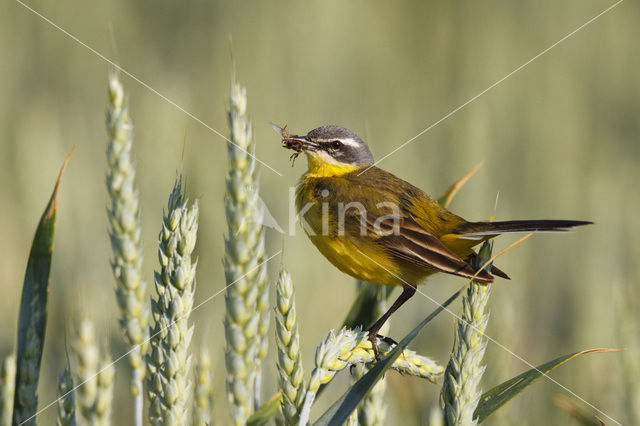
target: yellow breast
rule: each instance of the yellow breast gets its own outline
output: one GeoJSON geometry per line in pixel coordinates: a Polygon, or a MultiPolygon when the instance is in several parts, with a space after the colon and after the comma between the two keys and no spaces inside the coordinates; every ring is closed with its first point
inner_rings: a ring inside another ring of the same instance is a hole
{"type": "MultiPolygon", "coordinates": [[[[334,232],[323,233],[323,214],[322,201],[315,198],[315,187],[318,179],[307,174],[302,179],[298,187],[296,204],[301,217],[303,228],[314,245],[333,265],[343,272],[357,279],[384,285],[401,285],[405,284],[400,277],[413,283],[424,275],[424,271],[419,272],[420,277],[411,275],[407,277],[407,270],[401,271],[400,267],[393,258],[386,253],[371,237],[364,236],[338,235],[334,232]]],[[[335,224],[335,218],[329,216],[328,221],[335,224]]],[[[332,209],[324,209],[331,216],[332,209]]]]}

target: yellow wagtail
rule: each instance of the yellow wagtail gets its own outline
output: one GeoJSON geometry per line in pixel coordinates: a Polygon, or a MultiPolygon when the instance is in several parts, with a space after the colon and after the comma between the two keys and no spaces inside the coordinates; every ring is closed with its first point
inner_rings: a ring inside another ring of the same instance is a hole
{"type": "MultiPolygon", "coordinates": [[[[386,171],[374,166],[374,158],[366,143],[353,132],[338,126],[322,126],[311,131],[305,136],[289,135],[285,128],[279,128],[284,146],[295,151],[292,158],[304,151],[308,160],[308,170],[302,177],[297,188],[296,205],[303,228],[315,246],[338,269],[357,279],[383,285],[402,286],[404,290],[390,308],[368,331],[377,358],[376,336],[383,323],[416,292],[415,286],[431,274],[442,272],[469,278],[485,283],[493,283],[494,277],[487,271],[478,271],[470,262],[476,256],[473,247],[500,234],[522,232],[563,232],[592,222],[565,220],[532,220],[493,222],[470,222],[452,213],[420,189],[386,171]]],[[[492,273],[508,279],[504,273],[494,267],[492,273]]]]}

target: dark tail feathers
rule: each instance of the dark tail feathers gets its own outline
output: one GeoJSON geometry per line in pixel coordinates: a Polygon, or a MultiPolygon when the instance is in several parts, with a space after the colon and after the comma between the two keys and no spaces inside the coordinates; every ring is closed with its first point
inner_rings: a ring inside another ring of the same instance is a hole
{"type": "Polygon", "coordinates": [[[563,220],[519,220],[515,221],[489,222],[469,222],[457,228],[454,233],[466,239],[484,239],[488,237],[508,233],[520,233],[537,231],[542,232],[570,232],[574,227],[592,224],[594,222],[585,221],[563,220]]]}

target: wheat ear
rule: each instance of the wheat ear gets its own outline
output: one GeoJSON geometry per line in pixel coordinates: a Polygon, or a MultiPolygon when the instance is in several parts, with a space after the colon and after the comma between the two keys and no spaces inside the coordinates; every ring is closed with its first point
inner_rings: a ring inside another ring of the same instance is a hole
{"type": "Polygon", "coordinates": [[[155,288],[157,295],[151,302],[154,325],[150,329],[150,352],[146,356],[148,370],[147,387],[150,401],[149,420],[154,425],[179,425],[186,424],[188,416],[188,402],[191,391],[190,368],[192,359],[189,350],[194,328],[187,323],[193,306],[195,286],[196,262],[192,262],[191,256],[196,243],[198,223],[198,202],[194,202],[190,207],[182,192],[182,177],[178,176],[169,198],[168,209],[163,218],[159,239],[158,253],[160,268],[154,275],[155,288]]]}
{"type": "MultiPolygon", "coordinates": [[[[328,383],[332,380],[336,373],[351,365],[365,364],[372,363],[375,359],[371,343],[368,339],[369,332],[358,330],[350,330],[344,328],[337,333],[331,331],[326,339],[320,344],[316,350],[315,366],[308,385],[300,417],[299,424],[304,426],[308,423],[311,408],[320,385],[328,383]]],[[[403,374],[424,378],[433,382],[444,372],[444,368],[428,358],[421,356],[410,350],[404,350],[400,356],[394,362],[391,368],[403,374]]],[[[379,352],[383,357],[395,347],[384,340],[378,339],[377,343],[379,352]]]]}
{"type": "Polygon", "coordinates": [[[107,173],[106,184],[111,203],[107,211],[110,238],[113,256],[111,262],[112,270],[116,283],[115,290],[117,302],[120,310],[120,327],[126,342],[130,347],[128,358],[132,370],[131,391],[134,398],[134,425],[142,426],[143,381],[145,372],[143,357],[147,345],[149,313],[146,304],[146,284],[142,269],[143,259],[142,232],[139,195],[135,183],[136,170],[131,151],[133,139],[132,134],[132,124],[123,88],[117,72],[112,72],[109,77],[106,123],[108,138],[106,154],[107,160],[107,173]]]}
{"type": "Polygon", "coordinates": [[[93,420],[92,424],[96,426],[107,426],[111,425],[111,417],[113,398],[114,387],[115,369],[113,365],[112,360],[105,347],[101,351],[102,356],[98,365],[97,384],[97,391],[93,409],[93,420]]]}
{"type": "Polygon", "coordinates": [[[214,402],[213,397],[213,373],[210,355],[208,349],[201,348],[199,355],[196,359],[195,366],[194,413],[194,419],[193,423],[198,426],[206,426],[212,424],[212,414],[214,402]]]}
{"type": "Polygon", "coordinates": [[[76,331],[71,347],[75,366],[73,370],[75,377],[75,382],[79,384],[75,398],[81,415],[89,425],[101,426],[110,424],[111,407],[113,398],[113,385],[115,374],[115,369],[106,348],[100,350],[96,340],[95,329],[92,323],[86,318],[82,318],[76,331]]]}
{"type": "Polygon", "coordinates": [[[231,85],[230,106],[228,117],[232,142],[227,144],[228,152],[228,171],[226,179],[225,205],[228,228],[225,244],[224,266],[226,281],[229,286],[225,296],[226,309],[225,320],[227,384],[227,393],[232,406],[232,417],[235,425],[243,425],[254,407],[259,404],[260,382],[260,364],[267,351],[267,335],[269,320],[267,277],[266,273],[264,233],[255,161],[251,153],[254,149],[251,126],[246,113],[247,103],[246,90],[234,80],[231,85]]]}
{"type": "Polygon", "coordinates": [[[291,425],[297,424],[305,394],[304,390],[303,369],[300,348],[300,341],[295,304],[294,289],[290,274],[282,266],[276,286],[276,340],[278,352],[277,364],[280,382],[280,388],[282,392],[281,411],[286,424],[291,425]]]}
{"type": "MultiPolygon", "coordinates": [[[[454,345],[450,359],[445,372],[445,378],[441,394],[444,405],[444,418],[447,425],[476,425],[477,421],[474,417],[474,412],[482,395],[481,384],[481,379],[484,372],[483,357],[487,344],[487,340],[484,336],[489,317],[487,309],[487,303],[490,295],[491,285],[472,282],[469,287],[462,301],[463,308],[462,313],[457,325],[454,345]]],[[[491,243],[485,242],[480,251],[476,261],[477,266],[482,266],[491,256],[491,243]]]]}

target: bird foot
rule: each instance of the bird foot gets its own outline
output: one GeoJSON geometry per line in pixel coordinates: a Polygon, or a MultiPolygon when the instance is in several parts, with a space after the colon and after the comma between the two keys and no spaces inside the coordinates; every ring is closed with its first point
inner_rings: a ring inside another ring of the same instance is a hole
{"type": "Polygon", "coordinates": [[[377,343],[378,339],[379,339],[390,345],[397,345],[397,342],[393,339],[370,331],[367,339],[371,342],[372,348],[376,362],[381,360],[381,356],[378,349],[377,343]]]}

